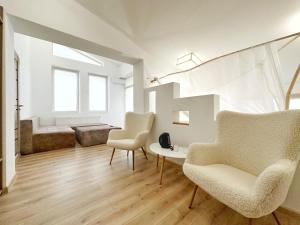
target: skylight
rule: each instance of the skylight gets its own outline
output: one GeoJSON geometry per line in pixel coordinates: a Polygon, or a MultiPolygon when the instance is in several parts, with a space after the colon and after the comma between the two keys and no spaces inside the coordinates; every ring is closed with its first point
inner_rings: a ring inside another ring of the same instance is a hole
{"type": "Polygon", "coordinates": [[[98,59],[94,57],[88,53],[75,49],[70,48],[65,46],[54,43],[53,44],[53,55],[56,56],[65,58],[82,62],[92,64],[94,65],[103,67],[104,65],[104,63],[98,59]]]}

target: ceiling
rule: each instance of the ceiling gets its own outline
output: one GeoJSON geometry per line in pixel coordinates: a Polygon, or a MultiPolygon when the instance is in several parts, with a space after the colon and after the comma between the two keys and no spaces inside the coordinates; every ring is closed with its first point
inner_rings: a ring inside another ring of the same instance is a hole
{"type": "Polygon", "coordinates": [[[149,54],[175,67],[176,58],[190,52],[194,52],[204,61],[211,58],[233,51],[247,47],[300,31],[300,0],[287,0],[283,1],[275,0],[228,0],[224,1],[216,0],[115,0],[75,0],[80,4],[95,15],[126,35],[149,54]]]}

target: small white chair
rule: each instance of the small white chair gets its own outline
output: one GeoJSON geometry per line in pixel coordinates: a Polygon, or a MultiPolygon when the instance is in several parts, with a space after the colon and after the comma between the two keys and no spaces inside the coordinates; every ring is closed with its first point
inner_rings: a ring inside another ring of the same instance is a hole
{"type": "Polygon", "coordinates": [[[257,218],[272,213],[279,225],[279,222],[274,212],[285,200],[294,175],[299,158],[300,146],[300,110],[287,111],[256,115],[237,113],[225,111],[218,114],[217,121],[217,139],[215,144],[194,144],[190,145],[187,158],[183,166],[183,170],[186,176],[196,183],[190,205],[191,208],[198,186],[223,203],[243,215],[249,218],[257,218]]]}
{"type": "Polygon", "coordinates": [[[127,112],[125,118],[125,128],[121,130],[112,130],[110,131],[107,143],[108,146],[113,147],[113,150],[110,162],[110,166],[116,149],[120,149],[127,150],[127,157],[130,150],[132,152],[132,167],[134,171],[134,151],[140,149],[142,150],[147,160],[147,155],[144,147],[146,143],[149,134],[151,130],[154,119],[154,113],[141,113],[127,112]]]}

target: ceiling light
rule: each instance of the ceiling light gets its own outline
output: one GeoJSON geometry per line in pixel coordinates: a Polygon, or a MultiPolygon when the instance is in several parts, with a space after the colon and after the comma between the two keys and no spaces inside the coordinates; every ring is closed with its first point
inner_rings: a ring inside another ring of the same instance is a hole
{"type": "Polygon", "coordinates": [[[192,68],[200,64],[201,64],[201,60],[197,56],[195,53],[191,52],[191,53],[185,55],[181,57],[177,58],[177,63],[175,64],[183,70],[191,69],[192,68]]]}

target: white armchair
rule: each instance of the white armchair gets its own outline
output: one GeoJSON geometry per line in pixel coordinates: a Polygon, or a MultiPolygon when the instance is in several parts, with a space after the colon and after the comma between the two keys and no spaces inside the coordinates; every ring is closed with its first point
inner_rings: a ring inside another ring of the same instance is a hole
{"type": "Polygon", "coordinates": [[[110,162],[111,165],[116,148],[117,149],[127,150],[127,157],[130,150],[132,152],[132,165],[134,171],[134,151],[140,149],[142,150],[147,160],[147,155],[144,147],[146,143],[149,134],[151,130],[154,119],[154,113],[141,113],[127,112],[125,119],[125,128],[122,130],[112,130],[110,131],[107,143],[108,146],[113,147],[113,150],[110,162]]]}
{"type": "MultiPolygon", "coordinates": [[[[190,205],[191,208],[198,186],[226,205],[249,218],[257,218],[274,212],[283,202],[286,197],[296,169],[299,158],[300,146],[300,110],[287,111],[256,115],[237,113],[225,111],[218,114],[217,121],[217,139],[215,144],[194,144],[190,145],[188,155],[183,167],[184,174],[195,183],[195,187],[190,205]]],[[[276,214],[273,215],[277,221],[276,214]]]]}

